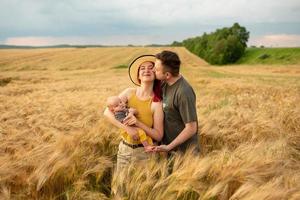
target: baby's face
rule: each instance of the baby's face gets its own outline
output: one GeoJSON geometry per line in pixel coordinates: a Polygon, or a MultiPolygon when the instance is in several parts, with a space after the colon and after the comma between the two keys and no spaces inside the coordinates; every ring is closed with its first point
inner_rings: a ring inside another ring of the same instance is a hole
{"type": "Polygon", "coordinates": [[[125,101],[124,103],[120,98],[114,105],[113,107],[115,112],[119,111],[123,111],[126,107],[125,101]]]}

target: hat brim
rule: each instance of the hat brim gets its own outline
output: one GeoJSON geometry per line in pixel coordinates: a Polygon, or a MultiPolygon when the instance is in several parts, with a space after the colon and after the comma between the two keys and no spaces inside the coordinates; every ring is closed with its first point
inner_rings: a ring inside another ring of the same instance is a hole
{"type": "Polygon", "coordinates": [[[151,62],[155,63],[156,57],[153,55],[141,55],[133,60],[129,66],[128,72],[129,74],[130,79],[135,85],[140,86],[140,84],[138,78],[138,70],[141,64],[145,62],[151,62]]]}

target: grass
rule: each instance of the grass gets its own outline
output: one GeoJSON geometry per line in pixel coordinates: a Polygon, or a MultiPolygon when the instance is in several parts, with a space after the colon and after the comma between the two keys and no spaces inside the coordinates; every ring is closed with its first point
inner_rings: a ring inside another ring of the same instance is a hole
{"type": "MultiPolygon", "coordinates": [[[[114,171],[119,140],[118,130],[104,119],[103,112],[107,96],[115,95],[128,87],[133,87],[126,70],[114,70],[117,65],[125,69],[125,65],[119,63],[128,63],[137,55],[161,52],[163,48],[121,48],[79,48],[55,49],[0,50],[0,60],[7,64],[1,67],[0,110],[0,199],[63,199],[119,199],[111,194],[111,184],[119,186],[114,171]]],[[[126,180],[122,186],[125,192],[125,199],[202,199],[206,200],[221,199],[299,199],[300,177],[300,110],[299,106],[300,92],[300,77],[299,64],[277,66],[248,64],[214,67],[210,66],[183,48],[168,48],[177,52],[182,59],[183,74],[194,87],[197,98],[197,107],[201,155],[195,158],[189,151],[183,156],[176,154],[171,162],[162,157],[154,157],[148,161],[146,165],[133,163],[125,173],[126,180]]]]}
{"type": "Polygon", "coordinates": [[[237,61],[237,64],[267,64],[278,65],[282,64],[285,65],[289,65],[300,64],[300,48],[247,48],[245,54],[241,59],[237,61]]]}
{"type": "Polygon", "coordinates": [[[121,65],[118,65],[112,68],[117,69],[127,69],[128,67],[128,65],[123,64],[119,64],[121,65]]]}
{"type": "Polygon", "coordinates": [[[228,106],[230,102],[228,98],[225,98],[223,99],[219,102],[211,104],[207,106],[207,110],[204,111],[205,114],[207,114],[215,110],[221,109],[226,106],[228,106]]]}
{"type": "Polygon", "coordinates": [[[233,76],[232,74],[224,73],[216,71],[215,71],[209,70],[211,71],[207,71],[207,76],[213,78],[229,78],[233,76]]]}
{"type": "Polygon", "coordinates": [[[11,82],[12,78],[8,77],[9,78],[0,78],[0,86],[5,86],[11,82]]]}

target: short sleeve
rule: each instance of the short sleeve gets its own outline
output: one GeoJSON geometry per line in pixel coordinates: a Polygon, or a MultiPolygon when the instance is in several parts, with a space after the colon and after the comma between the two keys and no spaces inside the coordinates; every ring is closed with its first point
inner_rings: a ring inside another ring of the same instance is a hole
{"type": "Polygon", "coordinates": [[[191,122],[197,121],[196,102],[196,96],[192,88],[188,87],[181,91],[178,97],[178,106],[179,112],[183,121],[185,124],[191,122]]]}

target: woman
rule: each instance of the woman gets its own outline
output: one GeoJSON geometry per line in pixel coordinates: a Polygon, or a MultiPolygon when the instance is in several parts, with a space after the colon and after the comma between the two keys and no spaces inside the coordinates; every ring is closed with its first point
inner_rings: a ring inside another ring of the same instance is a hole
{"type": "Polygon", "coordinates": [[[129,67],[129,75],[132,82],[139,87],[135,88],[128,88],[119,94],[120,99],[126,98],[128,101],[128,106],[137,110],[138,116],[131,115],[133,114],[127,116],[122,123],[116,120],[112,112],[108,109],[105,110],[104,115],[108,118],[111,123],[121,129],[122,140],[120,143],[117,158],[117,174],[122,169],[123,169],[131,162],[144,160],[149,157],[149,153],[145,152],[143,146],[139,140],[137,130],[134,126],[144,130],[145,133],[155,141],[161,141],[163,134],[163,113],[160,92],[160,82],[155,79],[155,74],[153,68],[154,68],[155,56],[151,55],[142,55],[134,60],[129,67]],[[133,140],[128,141],[124,135],[128,134],[133,140]]]}

